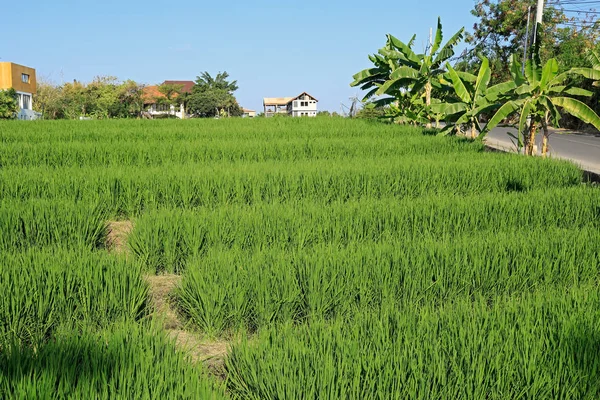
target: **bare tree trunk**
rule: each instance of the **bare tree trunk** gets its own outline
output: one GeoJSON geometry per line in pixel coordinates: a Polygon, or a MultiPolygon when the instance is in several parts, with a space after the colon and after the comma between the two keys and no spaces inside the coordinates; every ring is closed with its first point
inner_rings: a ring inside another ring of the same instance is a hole
{"type": "Polygon", "coordinates": [[[530,122],[528,137],[526,137],[526,143],[525,154],[531,156],[534,154],[535,139],[536,129],[536,124],[534,120],[532,119],[531,124],[530,122]]]}
{"type": "MultiPolygon", "coordinates": [[[[432,87],[431,82],[427,82],[425,86],[426,102],[426,106],[429,107],[431,103],[431,97],[432,87]]],[[[431,122],[428,122],[426,126],[428,129],[432,127],[432,126],[431,122]]]]}
{"type": "Polygon", "coordinates": [[[547,119],[545,116],[542,122],[543,134],[542,153],[542,157],[546,157],[548,149],[549,132],[548,129],[547,123],[547,119]]]}

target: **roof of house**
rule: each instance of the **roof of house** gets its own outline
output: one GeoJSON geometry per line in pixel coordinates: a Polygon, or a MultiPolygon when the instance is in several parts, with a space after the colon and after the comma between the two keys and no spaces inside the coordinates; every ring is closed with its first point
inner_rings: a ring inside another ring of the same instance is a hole
{"type": "Polygon", "coordinates": [[[251,113],[256,111],[254,110],[244,108],[242,108],[242,111],[245,113],[251,113]]]}
{"type": "Polygon", "coordinates": [[[182,85],[182,92],[185,93],[190,93],[195,83],[194,81],[187,81],[171,80],[167,80],[162,83],[163,85],[168,84],[178,85],[182,85]]]}
{"type": "Polygon", "coordinates": [[[318,102],[318,100],[313,96],[306,92],[302,92],[301,94],[291,99],[294,100],[295,100],[304,95],[306,95],[310,97],[316,101],[318,102]]]}
{"type": "MultiPolygon", "coordinates": [[[[151,86],[148,86],[143,89],[143,93],[142,97],[146,105],[147,104],[153,104],[156,102],[156,98],[165,98],[166,96],[158,90],[159,85],[155,85],[151,86]]],[[[166,80],[161,85],[169,84],[170,85],[182,85],[182,93],[191,93],[192,89],[196,82],[190,81],[182,81],[166,80]]],[[[173,98],[177,97],[177,94],[173,94],[173,98]]]]}
{"type": "Polygon", "coordinates": [[[271,105],[272,106],[286,105],[287,104],[294,98],[292,97],[277,97],[275,98],[264,98],[263,100],[263,104],[267,106],[271,105]]]}
{"type": "Polygon", "coordinates": [[[293,97],[288,97],[268,98],[264,98],[262,103],[266,106],[281,106],[286,105],[304,95],[306,95],[318,102],[318,100],[314,97],[306,92],[303,92],[297,96],[293,97]]]}

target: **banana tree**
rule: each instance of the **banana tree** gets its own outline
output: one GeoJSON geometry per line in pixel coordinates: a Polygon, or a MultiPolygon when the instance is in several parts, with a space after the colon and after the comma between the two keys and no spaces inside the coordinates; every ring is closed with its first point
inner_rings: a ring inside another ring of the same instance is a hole
{"type": "MultiPolygon", "coordinates": [[[[442,89],[439,78],[445,71],[441,66],[454,55],[454,47],[463,37],[464,28],[462,28],[449,39],[446,43],[442,46],[443,37],[441,21],[438,17],[438,24],[434,40],[430,48],[423,54],[417,54],[412,48],[416,38],[415,34],[407,44],[389,34],[387,36],[386,46],[379,50],[378,54],[371,56],[370,59],[376,67],[361,71],[355,75],[351,86],[360,86],[364,90],[369,90],[365,98],[376,95],[381,96],[388,95],[378,101],[379,105],[390,104],[402,98],[407,89],[412,94],[418,93],[424,97],[423,107],[429,107],[432,102],[432,92],[434,88],[442,89]]],[[[430,126],[431,116],[426,124],[430,126]]]]}
{"type": "Polygon", "coordinates": [[[443,89],[439,78],[446,72],[442,67],[454,54],[454,46],[463,38],[464,28],[455,33],[446,43],[442,45],[443,35],[441,21],[439,17],[434,40],[430,48],[423,54],[417,54],[411,49],[414,43],[415,35],[407,45],[393,36],[389,34],[387,45],[382,54],[386,57],[397,61],[397,66],[392,69],[389,78],[379,89],[375,94],[380,95],[386,94],[391,95],[399,88],[407,88],[414,93],[423,93],[425,107],[429,107],[432,103],[432,92],[434,88],[443,89]]]}
{"type": "Polygon", "coordinates": [[[540,127],[543,131],[542,156],[547,155],[549,135],[548,127],[549,122],[558,127],[560,118],[559,108],[575,117],[600,129],[600,119],[596,113],[584,103],[569,96],[591,96],[592,92],[573,86],[568,79],[573,75],[592,75],[591,69],[585,68],[572,69],[559,74],[557,59],[551,59],[542,67],[538,57],[534,55],[533,59],[526,62],[525,75],[521,71],[521,65],[514,56],[511,69],[515,88],[510,100],[506,102],[498,109],[485,128],[486,132],[492,129],[509,116],[516,113],[520,114],[518,125],[519,131],[524,133],[525,154],[534,155],[535,137],[537,132],[540,127]]]}
{"type": "Polygon", "coordinates": [[[477,138],[482,131],[479,120],[481,114],[490,112],[499,107],[499,99],[506,93],[515,88],[514,82],[507,82],[488,87],[491,77],[491,70],[489,66],[489,59],[481,57],[482,62],[477,76],[465,72],[459,73],[447,62],[446,67],[448,71],[442,79],[443,84],[445,79],[450,80],[454,94],[453,101],[432,104],[431,108],[440,113],[446,115],[447,125],[439,134],[446,135],[452,133],[459,133],[462,125],[467,125],[472,139],[477,138]]]}

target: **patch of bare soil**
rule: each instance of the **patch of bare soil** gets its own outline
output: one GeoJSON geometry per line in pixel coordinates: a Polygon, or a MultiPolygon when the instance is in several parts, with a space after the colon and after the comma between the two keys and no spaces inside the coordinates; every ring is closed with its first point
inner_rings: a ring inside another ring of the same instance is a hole
{"type": "Polygon", "coordinates": [[[181,281],[181,276],[170,274],[165,275],[147,276],[146,279],[149,285],[150,293],[150,299],[154,310],[153,317],[162,320],[163,326],[169,336],[175,340],[176,346],[187,354],[193,363],[202,362],[214,376],[225,378],[224,362],[228,348],[228,342],[224,341],[207,340],[197,333],[186,330],[175,308],[172,303],[171,293],[181,281]]]}
{"type": "Polygon", "coordinates": [[[119,253],[119,254],[127,252],[127,239],[129,235],[133,229],[133,225],[132,221],[128,220],[121,221],[107,221],[107,230],[106,247],[110,252],[119,253]]]}

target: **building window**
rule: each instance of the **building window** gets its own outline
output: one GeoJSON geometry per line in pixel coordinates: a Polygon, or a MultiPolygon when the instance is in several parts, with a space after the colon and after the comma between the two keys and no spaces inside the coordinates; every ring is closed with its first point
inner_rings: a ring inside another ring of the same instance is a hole
{"type": "Polygon", "coordinates": [[[31,95],[23,94],[22,97],[22,103],[21,108],[26,110],[30,110],[31,108],[31,95]]]}
{"type": "Polygon", "coordinates": [[[30,83],[30,75],[28,74],[22,73],[22,82],[25,83],[30,83]]]}
{"type": "Polygon", "coordinates": [[[298,101],[294,101],[294,105],[293,105],[296,109],[298,106],[298,101]]]}

